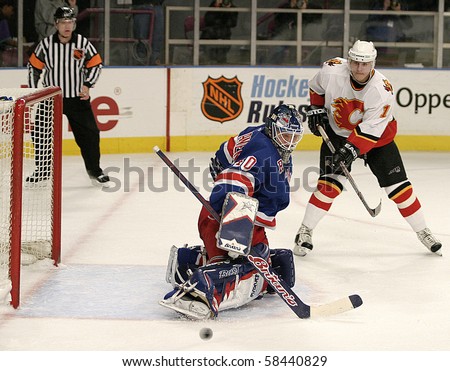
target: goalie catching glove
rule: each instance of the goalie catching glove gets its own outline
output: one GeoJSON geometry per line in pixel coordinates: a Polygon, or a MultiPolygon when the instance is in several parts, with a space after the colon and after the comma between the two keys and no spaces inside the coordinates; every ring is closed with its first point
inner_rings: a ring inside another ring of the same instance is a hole
{"type": "Polygon", "coordinates": [[[308,126],[311,132],[316,136],[321,136],[321,135],[317,127],[319,125],[325,128],[329,123],[326,107],[320,106],[311,105],[306,108],[306,113],[308,120],[308,126]]]}
{"type": "Polygon", "coordinates": [[[334,173],[340,169],[340,163],[343,162],[347,169],[351,163],[358,157],[360,153],[359,149],[349,142],[346,142],[343,146],[338,149],[333,156],[332,162],[332,166],[334,173]]]}

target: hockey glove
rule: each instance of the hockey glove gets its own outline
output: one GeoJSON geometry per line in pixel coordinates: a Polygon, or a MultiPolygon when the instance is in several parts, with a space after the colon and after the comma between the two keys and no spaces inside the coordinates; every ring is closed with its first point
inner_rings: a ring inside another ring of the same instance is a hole
{"type": "Polygon", "coordinates": [[[223,167],[219,160],[215,157],[213,159],[212,157],[209,166],[210,173],[213,180],[215,180],[217,177],[219,173],[223,171],[223,167]]]}
{"type": "Polygon", "coordinates": [[[333,156],[332,163],[332,167],[334,172],[340,169],[340,163],[343,162],[347,168],[359,155],[360,150],[352,144],[350,142],[346,142],[343,146],[338,149],[333,156]]]}
{"type": "Polygon", "coordinates": [[[321,136],[321,135],[316,125],[320,125],[325,128],[329,122],[327,112],[327,110],[322,106],[309,105],[306,109],[306,113],[308,120],[308,126],[311,132],[316,136],[321,136]]]}

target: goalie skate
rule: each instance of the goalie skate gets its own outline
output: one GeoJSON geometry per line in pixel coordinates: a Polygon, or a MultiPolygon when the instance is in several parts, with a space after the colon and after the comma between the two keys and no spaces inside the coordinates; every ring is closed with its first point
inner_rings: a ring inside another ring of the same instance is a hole
{"type": "Polygon", "coordinates": [[[191,319],[196,320],[206,320],[214,317],[212,312],[206,303],[194,299],[182,289],[178,290],[173,290],[171,293],[167,294],[165,298],[158,303],[162,306],[171,309],[191,319]]]}
{"type": "Polygon", "coordinates": [[[222,216],[218,236],[218,247],[229,252],[229,255],[234,258],[240,255],[247,255],[251,246],[254,223],[259,204],[257,200],[253,198],[240,193],[230,192],[225,199],[222,210],[222,216]]]}

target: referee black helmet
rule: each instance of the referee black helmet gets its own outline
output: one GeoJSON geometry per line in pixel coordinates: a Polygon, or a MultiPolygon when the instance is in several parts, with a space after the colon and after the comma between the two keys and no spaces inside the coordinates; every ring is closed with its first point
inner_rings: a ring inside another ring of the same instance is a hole
{"type": "Polygon", "coordinates": [[[54,16],[54,18],[55,22],[56,22],[61,19],[65,19],[70,20],[75,19],[75,14],[72,8],[68,7],[60,7],[55,11],[54,16]]]}

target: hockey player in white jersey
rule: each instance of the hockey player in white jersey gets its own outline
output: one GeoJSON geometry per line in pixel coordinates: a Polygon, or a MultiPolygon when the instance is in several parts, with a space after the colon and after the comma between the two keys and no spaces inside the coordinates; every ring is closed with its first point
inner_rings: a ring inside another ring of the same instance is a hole
{"type": "Polygon", "coordinates": [[[409,224],[422,244],[434,254],[441,255],[441,242],[435,237],[427,226],[419,201],[407,176],[400,153],[394,140],[397,130],[397,122],[394,115],[395,99],[393,87],[387,78],[374,68],[377,52],[372,42],[357,40],[348,52],[348,59],[336,58],[326,61],[319,72],[309,81],[310,93],[310,105],[307,110],[308,126],[314,135],[321,136],[318,125],[322,126],[336,150],[333,156],[327,144],[323,142],[320,151],[320,174],[316,189],[311,196],[301,225],[295,237],[294,254],[304,256],[313,249],[312,235],[314,229],[330,208],[334,200],[342,191],[347,180],[339,166],[342,161],[350,171],[353,160],[363,157],[365,161],[390,199],[395,203],[400,213],[409,224]]]}

